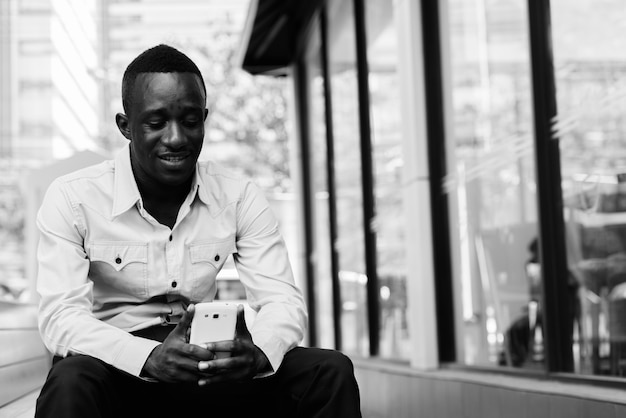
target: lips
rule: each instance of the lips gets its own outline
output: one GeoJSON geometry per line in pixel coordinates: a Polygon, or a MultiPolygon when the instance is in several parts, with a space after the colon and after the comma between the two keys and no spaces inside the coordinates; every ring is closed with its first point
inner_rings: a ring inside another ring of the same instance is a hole
{"type": "Polygon", "coordinates": [[[190,156],[192,154],[188,152],[179,152],[177,153],[165,153],[157,156],[163,166],[171,170],[177,170],[181,169],[186,166],[190,156]]]}
{"type": "Polygon", "coordinates": [[[164,161],[169,162],[175,163],[183,161],[187,158],[188,158],[190,154],[186,152],[184,153],[168,153],[159,155],[158,158],[159,158],[164,161]]]}

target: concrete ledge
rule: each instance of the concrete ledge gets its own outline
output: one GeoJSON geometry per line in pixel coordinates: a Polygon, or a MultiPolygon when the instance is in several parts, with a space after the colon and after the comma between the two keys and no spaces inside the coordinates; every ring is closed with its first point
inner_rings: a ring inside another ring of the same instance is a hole
{"type": "Polygon", "coordinates": [[[527,373],[503,373],[496,370],[492,371],[468,370],[444,368],[433,370],[418,370],[410,367],[408,363],[402,363],[378,359],[358,358],[353,358],[353,363],[357,369],[381,372],[387,374],[440,381],[449,381],[467,383],[488,387],[518,391],[528,393],[569,397],[579,399],[626,405],[626,379],[590,377],[584,381],[578,381],[570,375],[547,375],[527,373]]]}
{"type": "Polygon", "coordinates": [[[35,407],[40,388],[39,388],[17,399],[1,408],[0,409],[0,418],[33,418],[35,414],[35,407]]]}
{"type": "Polygon", "coordinates": [[[0,302],[0,355],[0,416],[7,416],[5,408],[17,399],[40,388],[43,384],[51,363],[51,357],[42,342],[37,327],[37,309],[35,305],[0,302]]]}

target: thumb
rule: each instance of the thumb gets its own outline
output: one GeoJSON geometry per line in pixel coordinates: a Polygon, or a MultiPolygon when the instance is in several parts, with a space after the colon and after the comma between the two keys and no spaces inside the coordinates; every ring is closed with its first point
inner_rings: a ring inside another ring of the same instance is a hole
{"type": "Polygon", "coordinates": [[[240,303],[237,307],[237,312],[236,333],[235,338],[249,337],[250,333],[247,327],[245,320],[245,313],[244,306],[240,303]]]}
{"type": "Polygon", "coordinates": [[[187,308],[177,325],[172,332],[186,339],[187,337],[187,331],[189,330],[191,322],[194,316],[195,310],[195,304],[190,304],[187,308]]]}

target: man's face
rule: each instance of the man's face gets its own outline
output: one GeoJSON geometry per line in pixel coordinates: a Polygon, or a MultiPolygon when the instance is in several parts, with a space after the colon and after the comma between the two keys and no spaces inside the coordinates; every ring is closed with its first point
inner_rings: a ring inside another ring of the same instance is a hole
{"type": "Polygon", "coordinates": [[[194,172],[196,163],[202,147],[204,135],[204,122],[207,115],[205,94],[199,77],[192,73],[145,73],[137,76],[132,93],[132,102],[124,125],[124,115],[118,115],[118,125],[123,134],[129,139],[134,173],[139,184],[155,186],[178,186],[190,179],[194,172]]]}

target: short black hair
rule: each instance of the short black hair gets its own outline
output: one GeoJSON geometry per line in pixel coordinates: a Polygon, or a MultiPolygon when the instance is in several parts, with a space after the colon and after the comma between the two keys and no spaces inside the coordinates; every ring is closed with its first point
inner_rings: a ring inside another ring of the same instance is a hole
{"type": "Polygon", "coordinates": [[[195,74],[200,78],[205,95],[206,95],[206,87],[201,72],[195,63],[186,55],[175,48],[164,44],[160,44],[146,50],[139,55],[129,64],[124,73],[122,83],[122,104],[125,112],[128,113],[131,103],[131,94],[137,76],[142,73],[160,73],[187,72],[195,74]]]}

